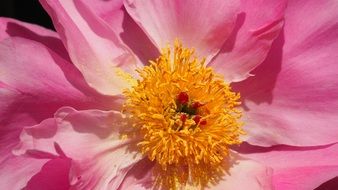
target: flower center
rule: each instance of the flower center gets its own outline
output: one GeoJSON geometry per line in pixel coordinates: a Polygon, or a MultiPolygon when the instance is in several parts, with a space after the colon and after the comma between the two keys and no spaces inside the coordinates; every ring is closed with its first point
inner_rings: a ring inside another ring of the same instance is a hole
{"type": "Polygon", "coordinates": [[[150,61],[150,65],[138,71],[141,78],[136,85],[124,92],[126,99],[124,109],[133,121],[133,125],[142,138],[138,144],[142,153],[151,160],[156,162],[157,167],[156,179],[159,185],[174,189],[179,185],[183,185],[189,182],[196,185],[205,185],[211,181],[210,170],[219,171],[229,154],[229,146],[241,143],[239,136],[243,133],[240,122],[241,112],[236,108],[239,104],[240,95],[231,91],[230,86],[224,82],[221,76],[215,73],[213,69],[204,65],[204,60],[200,61],[194,55],[194,49],[183,48],[181,43],[176,41],[172,53],[170,47],[164,49],[159,58],[154,61],[150,61]]]}

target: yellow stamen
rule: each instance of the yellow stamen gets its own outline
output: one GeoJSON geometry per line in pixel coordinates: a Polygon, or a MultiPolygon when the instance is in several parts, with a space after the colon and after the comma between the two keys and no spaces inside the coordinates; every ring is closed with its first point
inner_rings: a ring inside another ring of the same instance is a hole
{"type": "Polygon", "coordinates": [[[128,73],[124,72],[121,68],[115,67],[113,68],[116,75],[118,77],[122,79],[130,85],[132,86],[137,85],[137,81],[128,73]]]}
{"type": "Polygon", "coordinates": [[[124,110],[134,122],[134,127],[143,138],[138,144],[142,153],[151,160],[156,162],[155,176],[157,185],[162,188],[176,189],[184,186],[188,183],[194,186],[202,187],[217,180],[217,176],[224,171],[224,165],[229,155],[229,146],[241,143],[239,136],[243,134],[239,120],[242,113],[236,108],[239,104],[240,95],[231,91],[230,86],[224,82],[221,76],[215,73],[213,69],[204,65],[204,60],[200,61],[194,56],[194,50],[182,47],[181,43],[176,40],[173,55],[169,46],[165,48],[159,58],[154,61],[150,61],[150,65],[138,71],[141,78],[132,88],[125,91],[126,101],[124,105],[124,110]],[[182,114],[186,115],[182,119],[182,114]]]}

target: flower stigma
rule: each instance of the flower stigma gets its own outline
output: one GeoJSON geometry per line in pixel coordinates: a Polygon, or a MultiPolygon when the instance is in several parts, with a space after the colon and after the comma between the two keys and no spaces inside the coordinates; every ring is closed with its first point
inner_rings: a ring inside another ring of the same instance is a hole
{"type": "Polygon", "coordinates": [[[163,49],[161,55],[147,66],[138,70],[140,78],[134,86],[124,91],[126,99],[123,110],[133,123],[133,127],[142,138],[138,144],[141,153],[156,163],[154,171],[155,184],[162,189],[179,189],[189,184],[194,186],[203,188],[210,183],[216,183],[227,168],[226,163],[229,157],[229,146],[241,144],[240,136],[244,134],[240,120],[241,112],[238,108],[240,95],[232,91],[230,85],[225,83],[221,75],[216,74],[213,69],[205,65],[205,59],[200,60],[196,57],[193,49],[184,48],[180,42],[176,40],[173,48],[168,47],[163,49]]]}

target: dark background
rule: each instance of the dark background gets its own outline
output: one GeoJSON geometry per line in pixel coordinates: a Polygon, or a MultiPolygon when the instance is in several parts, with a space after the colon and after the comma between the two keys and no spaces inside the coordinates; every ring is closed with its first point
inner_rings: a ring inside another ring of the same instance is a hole
{"type": "Polygon", "coordinates": [[[53,26],[51,21],[48,15],[44,10],[40,4],[38,0],[0,0],[0,16],[3,17],[8,17],[15,18],[19,20],[31,23],[35,23],[39,25],[44,26],[48,28],[53,29],[53,26]]]}

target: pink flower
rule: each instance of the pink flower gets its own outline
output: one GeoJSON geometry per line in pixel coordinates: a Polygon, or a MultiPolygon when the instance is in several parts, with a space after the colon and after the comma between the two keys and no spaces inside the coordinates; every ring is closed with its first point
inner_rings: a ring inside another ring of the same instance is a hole
{"type": "MultiPolygon", "coordinates": [[[[176,0],[150,1],[132,0],[121,1],[39,0],[51,17],[58,33],[37,26],[6,18],[0,19],[0,184],[2,189],[110,189],[121,189],[184,188],[185,184],[191,188],[223,189],[278,190],[291,189],[304,190],[313,189],[338,175],[338,116],[338,3],[334,0],[259,0],[180,1],[176,0]]],[[[331,188],[337,188],[337,184],[333,184],[331,188]]]]}

